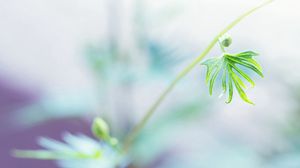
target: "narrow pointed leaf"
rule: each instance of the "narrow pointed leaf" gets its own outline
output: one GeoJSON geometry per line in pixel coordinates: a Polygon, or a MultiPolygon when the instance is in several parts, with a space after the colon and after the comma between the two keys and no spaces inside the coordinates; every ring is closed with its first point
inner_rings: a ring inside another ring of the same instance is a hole
{"type": "Polygon", "coordinates": [[[218,65],[219,64],[221,63],[220,58],[211,58],[213,59],[209,59],[205,61],[202,63],[201,64],[206,66],[207,67],[206,78],[206,83],[208,83],[211,77],[211,75],[218,65]]]}
{"type": "Polygon", "coordinates": [[[53,152],[46,150],[14,150],[12,153],[15,157],[24,158],[40,159],[43,160],[51,160],[66,159],[68,158],[67,155],[63,154],[64,153],[53,152]]]}
{"type": "Polygon", "coordinates": [[[221,66],[219,64],[219,68],[218,66],[217,68],[213,74],[210,81],[209,87],[209,91],[210,95],[212,95],[213,87],[216,79],[219,74],[220,70],[221,70],[221,66]]]}
{"type": "Polygon", "coordinates": [[[243,61],[250,63],[260,70],[261,72],[262,70],[262,68],[258,62],[252,58],[244,58],[240,57],[239,59],[241,59],[243,61]]]}
{"type": "Polygon", "coordinates": [[[240,69],[236,66],[232,64],[233,69],[237,71],[240,75],[250,83],[253,88],[255,85],[254,81],[245,73],[240,69]]]}
{"type": "Polygon", "coordinates": [[[244,52],[241,53],[235,55],[237,56],[240,57],[248,58],[252,58],[254,56],[258,56],[259,54],[252,51],[248,51],[244,52]]]}
{"type": "Polygon", "coordinates": [[[240,79],[240,77],[233,72],[231,68],[230,71],[232,74],[232,79],[238,83],[242,88],[246,89],[247,88],[243,81],[240,79]]]}
{"type": "Polygon", "coordinates": [[[236,80],[233,80],[233,81],[238,92],[238,93],[243,100],[248,103],[254,105],[254,103],[249,99],[244,91],[236,80]]]}
{"type": "Polygon", "coordinates": [[[243,61],[236,57],[228,56],[228,60],[229,59],[233,62],[239,64],[248,68],[252,70],[258,74],[259,76],[263,77],[263,75],[261,71],[260,72],[259,68],[249,63],[243,61]]]}
{"type": "Polygon", "coordinates": [[[226,93],[227,89],[227,74],[226,70],[223,70],[222,79],[222,84],[223,92],[226,93]]]}
{"type": "Polygon", "coordinates": [[[233,90],[232,77],[231,73],[229,73],[228,76],[228,81],[229,89],[228,100],[226,102],[228,105],[232,100],[233,94],[233,90]]]}

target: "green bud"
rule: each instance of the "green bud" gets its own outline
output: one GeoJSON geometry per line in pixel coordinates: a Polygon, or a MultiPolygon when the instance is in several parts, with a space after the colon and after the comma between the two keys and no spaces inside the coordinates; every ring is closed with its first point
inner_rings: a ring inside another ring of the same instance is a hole
{"type": "Polygon", "coordinates": [[[221,43],[223,47],[229,47],[232,43],[232,38],[230,36],[226,35],[225,36],[221,38],[221,43]]]}
{"type": "Polygon", "coordinates": [[[91,130],[95,137],[99,138],[100,139],[105,141],[110,139],[110,135],[109,135],[110,133],[108,124],[101,118],[98,117],[94,119],[91,130]]]}

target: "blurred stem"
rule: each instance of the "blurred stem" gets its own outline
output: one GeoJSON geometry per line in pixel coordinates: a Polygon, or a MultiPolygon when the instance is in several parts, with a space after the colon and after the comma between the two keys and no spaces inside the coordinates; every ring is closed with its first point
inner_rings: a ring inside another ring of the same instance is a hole
{"type": "Polygon", "coordinates": [[[109,44],[109,48],[110,52],[112,55],[113,59],[119,59],[119,41],[118,41],[120,34],[120,25],[119,18],[121,11],[122,1],[118,0],[107,0],[107,4],[109,15],[108,22],[108,26],[109,44]]]}
{"type": "Polygon", "coordinates": [[[221,49],[223,53],[226,53],[226,51],[221,42],[219,38],[218,42],[221,49]]]}
{"type": "Polygon", "coordinates": [[[221,37],[239,23],[245,18],[253,13],[259,9],[274,1],[275,0],[268,0],[263,3],[249,10],[232,22],[226,27],[217,35],[215,37],[210,43],[206,49],[191,63],[179,73],[173,81],[165,90],[154,103],[150,108],[142,119],[132,130],[128,135],[125,140],[124,145],[124,152],[128,152],[134,140],[141,131],[145,126],[156,110],[166,97],[173,89],[180,80],[184,77],[198,64],[202,61],[204,57],[208,54],[218,41],[220,37],[221,37]]]}

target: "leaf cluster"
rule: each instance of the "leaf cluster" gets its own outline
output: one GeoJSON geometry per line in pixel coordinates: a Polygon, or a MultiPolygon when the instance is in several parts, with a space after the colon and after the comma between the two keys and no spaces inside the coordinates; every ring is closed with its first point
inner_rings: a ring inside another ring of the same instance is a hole
{"type": "Polygon", "coordinates": [[[254,81],[250,77],[244,69],[249,69],[253,71],[260,76],[263,77],[262,69],[258,62],[253,58],[259,55],[252,51],[240,52],[242,53],[234,54],[224,53],[222,57],[218,57],[206,60],[201,64],[206,66],[207,68],[206,78],[206,82],[209,86],[209,92],[211,96],[212,94],[214,85],[217,78],[221,75],[222,86],[223,92],[226,93],[228,92],[228,98],[226,103],[231,103],[233,96],[233,88],[235,88],[242,100],[250,104],[254,104],[248,97],[244,89],[248,89],[243,80],[243,79],[250,83],[253,88],[255,85],[254,81]]]}

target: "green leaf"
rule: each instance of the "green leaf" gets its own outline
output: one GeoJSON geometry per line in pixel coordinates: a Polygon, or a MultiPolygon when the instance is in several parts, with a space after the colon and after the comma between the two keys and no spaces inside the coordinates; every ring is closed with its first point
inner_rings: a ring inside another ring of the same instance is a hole
{"type": "Polygon", "coordinates": [[[238,93],[242,99],[246,102],[254,105],[254,103],[250,100],[249,99],[244,91],[241,87],[239,82],[236,80],[234,76],[232,77],[234,77],[233,80],[233,81],[235,85],[236,90],[237,88],[238,93]]]}
{"type": "Polygon", "coordinates": [[[230,71],[232,74],[233,80],[235,80],[242,88],[246,89],[247,87],[246,86],[240,78],[240,77],[233,72],[231,68],[230,71]]]}
{"type": "Polygon", "coordinates": [[[250,104],[254,104],[247,96],[245,91],[243,89],[247,88],[243,80],[248,81],[252,87],[256,86],[254,82],[247,73],[240,68],[241,67],[245,68],[250,69],[255,72],[260,76],[263,77],[262,68],[258,63],[253,57],[259,55],[252,51],[247,51],[242,53],[234,54],[229,54],[227,53],[220,57],[209,59],[202,63],[202,65],[206,65],[207,67],[206,79],[206,83],[209,83],[209,92],[211,96],[212,94],[214,85],[218,76],[222,71],[222,88],[225,94],[228,88],[228,99],[225,103],[231,103],[233,96],[233,87],[235,87],[238,93],[242,100],[250,104]]]}
{"type": "Polygon", "coordinates": [[[65,159],[69,157],[63,153],[53,152],[46,150],[14,150],[12,153],[13,156],[21,158],[28,158],[44,160],[57,160],[65,158],[65,159]]]}
{"type": "Polygon", "coordinates": [[[259,76],[263,77],[263,75],[260,69],[260,67],[256,67],[256,66],[246,61],[244,61],[237,57],[232,56],[228,56],[226,57],[234,63],[240,64],[240,65],[248,68],[252,70],[258,74],[259,76]]]}
{"type": "Polygon", "coordinates": [[[202,65],[203,65],[207,66],[206,81],[206,83],[208,83],[212,73],[215,69],[216,65],[217,67],[220,62],[220,58],[211,58],[213,59],[209,59],[203,62],[202,65]]]}
{"type": "Polygon", "coordinates": [[[233,64],[230,65],[233,67],[234,71],[235,70],[244,78],[252,85],[253,88],[255,85],[254,81],[245,73],[239,68],[233,64]]]}
{"type": "Polygon", "coordinates": [[[233,91],[232,76],[230,72],[228,75],[229,90],[229,94],[228,99],[226,102],[228,104],[232,101],[233,95],[233,91]]]}
{"type": "Polygon", "coordinates": [[[248,58],[252,58],[254,56],[258,56],[259,54],[252,51],[247,51],[245,52],[244,52],[236,54],[236,56],[241,57],[248,58]]]}
{"type": "Polygon", "coordinates": [[[253,59],[253,56],[258,56],[258,54],[250,51],[242,53],[239,54],[236,54],[235,57],[237,57],[242,60],[250,63],[257,67],[259,70],[262,70],[261,66],[253,59]]]}
{"type": "MultiPolygon", "coordinates": [[[[262,68],[257,61],[251,58],[248,59],[244,61],[246,61],[252,64],[261,71],[262,71],[262,68]]],[[[242,57],[242,59],[243,59],[243,58],[242,57]]]]}
{"type": "Polygon", "coordinates": [[[216,64],[217,68],[213,74],[210,80],[209,91],[210,95],[212,95],[212,94],[214,83],[216,79],[219,74],[219,73],[221,70],[222,66],[221,65],[217,65],[216,64]]]}
{"type": "Polygon", "coordinates": [[[227,73],[224,69],[223,71],[222,78],[222,86],[224,93],[226,92],[227,88],[227,82],[226,84],[227,80],[227,73]]]}

